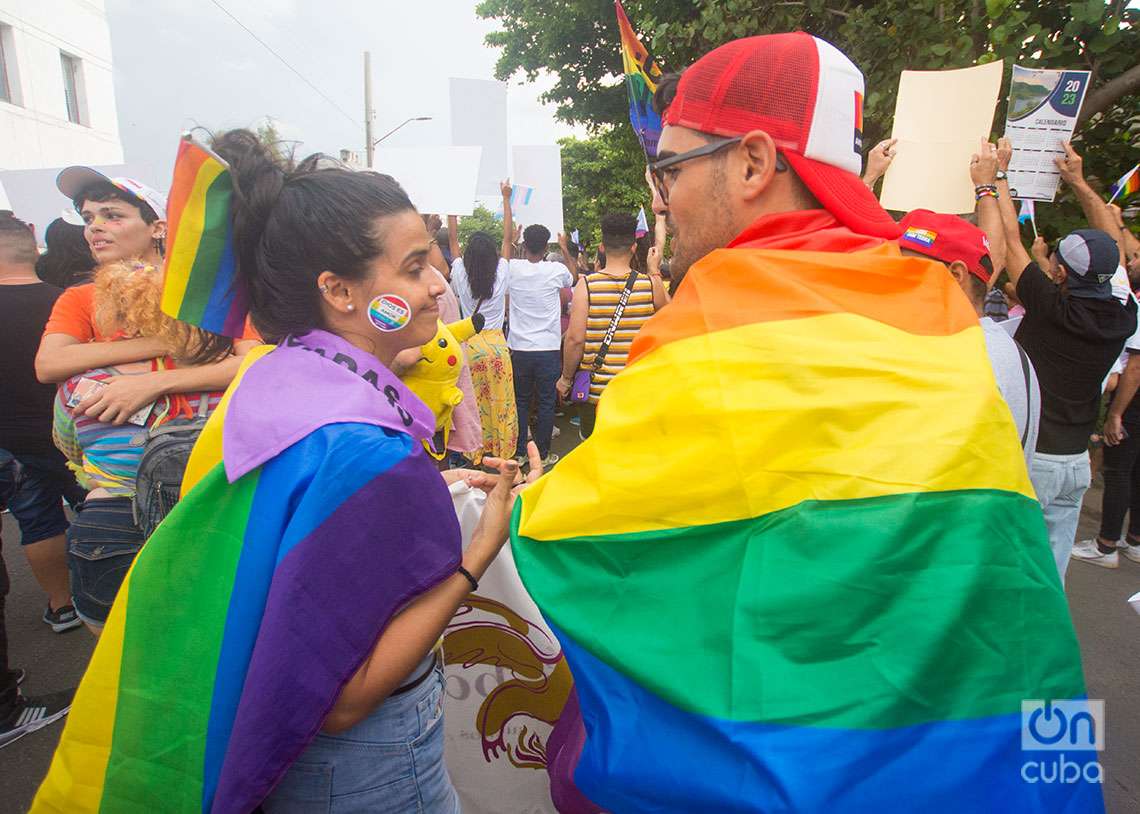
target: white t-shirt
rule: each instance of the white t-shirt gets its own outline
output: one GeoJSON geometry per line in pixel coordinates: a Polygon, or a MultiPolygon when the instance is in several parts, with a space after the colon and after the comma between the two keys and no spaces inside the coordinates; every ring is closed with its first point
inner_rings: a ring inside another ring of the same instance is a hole
{"type": "MultiPolygon", "coordinates": [[[[478,312],[485,317],[484,330],[501,330],[504,324],[509,272],[509,264],[505,259],[499,258],[491,296],[482,302],[478,312]]],[[[479,302],[477,298],[472,295],[466,270],[462,258],[455,258],[451,268],[451,284],[459,300],[464,317],[472,317],[479,302]]]]}
{"type": "Polygon", "coordinates": [[[1039,382],[1031,362],[1014,340],[1002,327],[1003,323],[995,323],[989,316],[980,319],[983,330],[987,351],[999,390],[1013,417],[1028,466],[1036,449],[1040,421],[1041,401],[1039,382]]]}
{"type": "Polygon", "coordinates": [[[509,349],[520,351],[544,351],[559,350],[561,342],[561,314],[560,289],[572,286],[573,280],[569,270],[563,263],[547,261],[532,262],[524,259],[512,259],[509,264],[510,271],[508,288],[510,321],[509,349]]]}

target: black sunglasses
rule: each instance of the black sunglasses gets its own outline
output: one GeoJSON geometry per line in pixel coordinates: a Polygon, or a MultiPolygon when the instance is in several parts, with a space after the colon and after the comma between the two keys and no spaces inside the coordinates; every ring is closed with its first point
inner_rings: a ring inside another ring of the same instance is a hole
{"type": "MultiPolygon", "coordinates": [[[[649,170],[655,186],[663,204],[668,204],[668,186],[665,179],[665,171],[687,161],[714,154],[724,148],[743,141],[742,136],[717,140],[689,151],[668,157],[649,165],[649,170]]],[[[785,172],[788,167],[782,156],[777,152],[776,163],[776,172],[785,172]]]]}

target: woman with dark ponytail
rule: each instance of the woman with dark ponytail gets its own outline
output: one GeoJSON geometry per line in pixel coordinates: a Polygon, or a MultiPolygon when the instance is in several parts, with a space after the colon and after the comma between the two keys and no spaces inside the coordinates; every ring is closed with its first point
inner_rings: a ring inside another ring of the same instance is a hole
{"type": "Polygon", "coordinates": [[[466,316],[478,311],[486,320],[483,330],[465,344],[470,368],[483,431],[483,454],[475,457],[478,464],[483,455],[499,458],[512,457],[515,453],[519,432],[511,359],[503,329],[506,313],[509,262],[512,252],[511,236],[513,232],[510,199],[512,188],[508,181],[500,185],[504,201],[504,235],[501,245],[497,245],[491,235],[481,231],[471,234],[460,258],[456,218],[449,218],[448,234],[453,261],[450,280],[466,316]]]}
{"type": "Polygon", "coordinates": [[[152,536],[128,575],[71,712],[70,722],[33,810],[293,811],[459,812],[458,799],[443,764],[441,633],[506,540],[518,463],[491,459],[498,475],[461,471],[439,475],[420,443],[434,431],[435,417],[388,369],[398,352],[424,344],[434,335],[442,286],[427,261],[431,245],[423,222],[399,184],[389,176],[328,166],[324,158],[286,167],[248,131],[232,131],[213,139],[213,151],[227,163],[232,184],[231,227],[238,282],[248,295],[253,324],[271,345],[254,349],[194,449],[183,483],[183,498],[152,536]],[[488,492],[483,518],[465,551],[446,482],[462,478],[488,492]]]}

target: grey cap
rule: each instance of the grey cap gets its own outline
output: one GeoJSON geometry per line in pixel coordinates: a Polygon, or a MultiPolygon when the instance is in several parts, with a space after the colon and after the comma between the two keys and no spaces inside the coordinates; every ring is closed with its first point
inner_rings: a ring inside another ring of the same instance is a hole
{"type": "Polygon", "coordinates": [[[1068,271],[1068,290],[1071,296],[1106,300],[1113,298],[1111,280],[1119,264],[1119,249],[1117,243],[1105,232],[1095,229],[1080,229],[1069,234],[1060,241],[1057,250],[1058,259],[1068,271]]]}

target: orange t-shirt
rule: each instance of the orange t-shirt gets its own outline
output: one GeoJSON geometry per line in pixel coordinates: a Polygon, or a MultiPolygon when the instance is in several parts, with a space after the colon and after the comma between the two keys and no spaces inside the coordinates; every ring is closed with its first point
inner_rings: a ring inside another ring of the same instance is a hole
{"type": "Polygon", "coordinates": [[[94,326],[94,283],[88,283],[67,288],[56,301],[48,321],[45,326],[44,335],[61,333],[71,336],[82,343],[109,340],[94,326]]]}
{"type": "MultiPolygon", "coordinates": [[[[73,337],[82,343],[93,341],[101,342],[116,338],[103,335],[94,324],[94,283],[89,283],[65,289],[56,301],[44,330],[44,335],[62,333],[73,337]]],[[[239,340],[252,340],[260,342],[261,338],[252,326],[251,320],[247,317],[243,333],[239,340]]]]}

